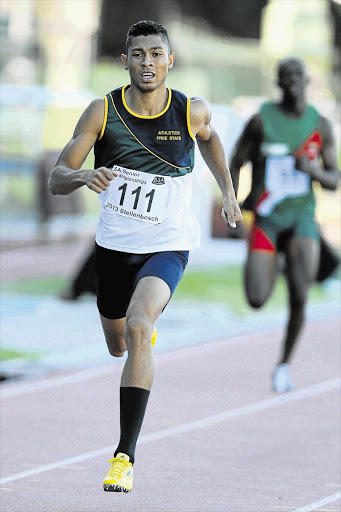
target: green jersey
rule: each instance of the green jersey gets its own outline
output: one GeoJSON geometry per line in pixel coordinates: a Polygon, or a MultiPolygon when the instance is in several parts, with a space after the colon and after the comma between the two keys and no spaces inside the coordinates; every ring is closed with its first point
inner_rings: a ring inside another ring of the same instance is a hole
{"type": "Polygon", "coordinates": [[[310,176],[295,169],[295,158],[304,155],[311,159],[318,158],[322,145],[322,139],[320,126],[322,117],[314,107],[307,105],[304,114],[298,118],[291,118],[284,114],[276,102],[266,102],[261,106],[260,111],[263,127],[263,138],[258,153],[253,162],[252,184],[251,191],[242,208],[251,210],[262,216],[270,216],[278,206],[292,208],[300,207],[302,200],[304,204],[310,203],[314,208],[315,202],[310,176]]]}

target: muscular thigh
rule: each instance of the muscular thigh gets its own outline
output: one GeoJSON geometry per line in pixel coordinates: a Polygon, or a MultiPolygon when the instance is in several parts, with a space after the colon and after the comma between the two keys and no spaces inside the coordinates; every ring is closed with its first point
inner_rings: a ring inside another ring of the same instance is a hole
{"type": "Polygon", "coordinates": [[[114,356],[119,357],[123,355],[126,350],[126,347],[124,335],[124,331],[126,322],[126,318],[114,319],[109,319],[100,314],[100,317],[105,338],[108,348],[110,354],[114,356]]]}
{"type": "Polygon", "coordinates": [[[126,322],[132,320],[146,323],[151,327],[168,302],[182,276],[188,260],[188,251],[166,251],[158,253],[139,254],[121,253],[96,246],[97,302],[103,328],[110,353],[117,356],[122,355],[126,349],[124,333],[125,333],[126,322]]]}
{"type": "Polygon", "coordinates": [[[167,284],[171,294],[173,293],[182,276],[188,261],[188,251],[165,251],[157,253],[136,254],[119,252],[106,249],[96,245],[96,272],[97,304],[100,314],[107,319],[117,319],[124,318],[134,292],[139,281],[143,278],[149,276],[158,277],[167,284]]]}
{"type": "Polygon", "coordinates": [[[291,289],[296,290],[299,294],[301,291],[304,295],[313,282],[316,276],[318,270],[320,253],[320,246],[319,241],[314,238],[303,236],[293,236],[287,246],[286,254],[287,266],[287,278],[291,289]]]}
{"type": "Polygon", "coordinates": [[[182,277],[188,261],[188,251],[164,251],[152,254],[143,265],[138,272],[135,279],[135,285],[134,290],[127,313],[127,317],[132,315],[133,312],[139,311],[149,318],[153,323],[166,306],[182,277]]]}
{"type": "Polygon", "coordinates": [[[275,242],[277,234],[277,225],[270,219],[265,219],[257,216],[249,237],[249,250],[247,260],[244,269],[244,285],[247,298],[251,306],[256,307],[260,307],[267,299],[271,293],[277,276],[276,265],[276,256],[277,252],[275,242]]]}
{"type": "Polygon", "coordinates": [[[270,252],[250,251],[244,269],[244,285],[247,298],[251,306],[256,307],[262,306],[271,293],[277,276],[276,261],[276,253],[270,252]]]}
{"type": "Polygon", "coordinates": [[[115,319],[109,319],[100,314],[100,318],[108,349],[111,355],[118,357],[122,356],[127,349],[125,334],[125,328],[127,322],[133,323],[135,328],[141,329],[142,328],[151,333],[154,325],[157,319],[169,300],[170,296],[170,290],[167,284],[162,280],[156,277],[148,276],[139,280],[133,293],[127,310],[126,317],[115,319]]]}
{"type": "Polygon", "coordinates": [[[169,301],[171,295],[169,287],[162,279],[152,276],[147,276],[142,278],[141,278],[137,284],[129,305],[127,312],[127,320],[134,316],[139,318],[143,321],[147,322],[151,325],[153,325],[169,301]]]}
{"type": "Polygon", "coordinates": [[[135,255],[111,250],[101,247],[96,244],[95,262],[96,276],[97,302],[97,306],[100,313],[104,318],[111,319],[117,319],[124,318],[133,292],[134,284],[134,279],[139,267],[135,266],[136,260],[135,255]]]}
{"type": "Polygon", "coordinates": [[[129,305],[126,318],[125,339],[128,351],[137,347],[142,343],[150,342],[152,335],[153,329],[158,318],[168,302],[171,296],[169,287],[162,279],[152,276],[147,276],[140,279],[137,284],[129,305]]]}

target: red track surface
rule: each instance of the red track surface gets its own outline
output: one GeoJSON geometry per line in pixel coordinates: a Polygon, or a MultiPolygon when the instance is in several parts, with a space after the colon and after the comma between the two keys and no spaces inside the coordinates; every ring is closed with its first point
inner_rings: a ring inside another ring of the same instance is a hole
{"type": "Polygon", "coordinates": [[[81,372],[50,377],[25,383],[7,383],[2,386],[2,476],[1,495],[2,512],[107,512],[273,512],[306,510],[340,511],[340,467],[340,318],[311,323],[307,326],[291,370],[296,390],[284,396],[274,395],[270,389],[270,375],[279,351],[280,332],[242,336],[156,355],[156,375],[136,455],[134,490],[128,495],[102,492],[102,481],[109,466],[107,462],[118,439],[118,389],[122,363],[98,369],[98,373],[81,372]],[[329,503],[319,506],[318,502],[331,496],[329,503]]]}

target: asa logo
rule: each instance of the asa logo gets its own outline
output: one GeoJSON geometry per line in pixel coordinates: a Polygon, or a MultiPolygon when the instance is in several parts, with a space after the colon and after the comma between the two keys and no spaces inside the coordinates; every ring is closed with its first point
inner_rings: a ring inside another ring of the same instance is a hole
{"type": "Polygon", "coordinates": [[[156,185],[161,185],[165,184],[165,181],[163,176],[157,176],[153,179],[152,183],[156,185]]]}

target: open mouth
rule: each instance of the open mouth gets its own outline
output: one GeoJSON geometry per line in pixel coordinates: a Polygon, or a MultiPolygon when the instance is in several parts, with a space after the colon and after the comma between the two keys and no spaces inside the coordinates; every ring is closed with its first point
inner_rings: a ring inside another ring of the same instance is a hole
{"type": "Polygon", "coordinates": [[[146,82],[150,81],[154,78],[155,74],[152,72],[143,72],[142,74],[141,72],[141,77],[142,81],[146,82]]]}
{"type": "Polygon", "coordinates": [[[288,89],[292,91],[293,92],[297,92],[301,90],[302,89],[302,85],[299,83],[292,83],[288,85],[288,89]]]}

